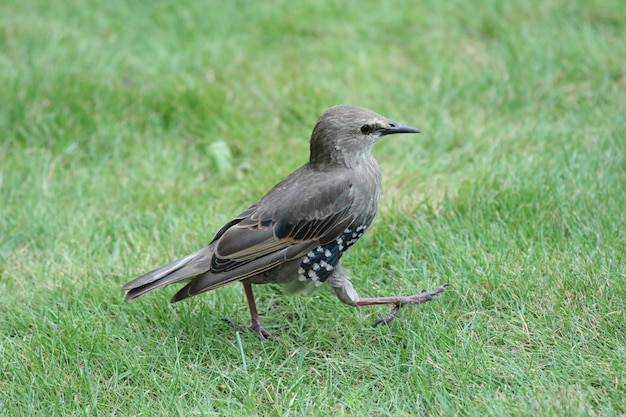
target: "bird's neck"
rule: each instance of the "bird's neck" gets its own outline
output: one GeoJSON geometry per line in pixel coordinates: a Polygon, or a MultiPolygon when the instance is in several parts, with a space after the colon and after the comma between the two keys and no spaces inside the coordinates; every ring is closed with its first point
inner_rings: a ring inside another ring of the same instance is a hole
{"type": "Polygon", "coordinates": [[[357,151],[353,150],[349,152],[345,152],[341,149],[333,149],[332,151],[322,153],[312,154],[309,163],[314,169],[327,169],[329,166],[341,169],[353,169],[357,170],[362,169],[371,169],[378,170],[378,166],[376,161],[372,155],[369,148],[357,151]]]}

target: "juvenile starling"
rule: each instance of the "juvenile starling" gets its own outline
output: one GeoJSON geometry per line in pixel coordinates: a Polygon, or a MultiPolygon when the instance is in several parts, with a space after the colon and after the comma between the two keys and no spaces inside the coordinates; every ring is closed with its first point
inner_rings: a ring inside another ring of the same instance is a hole
{"type": "Polygon", "coordinates": [[[197,252],[174,261],[134,279],[123,286],[128,301],[159,287],[184,281],[189,282],[175,294],[171,302],[176,302],[235,281],[242,282],[249,307],[252,321],[251,329],[264,339],[268,334],[260,324],[251,284],[272,283],[286,284],[288,292],[297,292],[329,283],[341,301],[354,307],[380,304],[395,305],[394,310],[375,324],[390,323],[402,305],[426,302],[445,290],[445,284],[432,291],[423,291],[414,295],[373,298],[360,298],[349,280],[351,273],[340,265],[340,258],[364,233],[375,216],[381,188],[381,175],[378,165],[371,153],[372,146],[385,135],[401,133],[420,133],[418,129],[388,119],[368,109],[340,104],[327,110],[318,119],[310,137],[310,160],[279,183],[256,203],[222,227],[207,246],[197,252]]]}

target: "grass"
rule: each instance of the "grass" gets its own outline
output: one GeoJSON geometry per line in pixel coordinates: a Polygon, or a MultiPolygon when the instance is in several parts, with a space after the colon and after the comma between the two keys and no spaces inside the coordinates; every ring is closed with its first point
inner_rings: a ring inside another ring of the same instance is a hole
{"type": "Polygon", "coordinates": [[[617,416],[626,414],[626,66],[626,15],[621,1],[437,2],[285,2],[260,3],[179,1],[133,2],[7,1],[0,20],[0,416],[47,415],[267,415],[617,416]],[[119,287],[133,276],[203,246],[215,230],[307,159],[309,131],[321,110],[343,102],[364,106],[423,130],[422,135],[389,138],[374,149],[385,177],[383,199],[376,223],[343,260],[353,271],[355,286],[362,296],[404,294],[450,282],[450,290],[429,305],[404,309],[391,326],[373,329],[370,324],[388,311],[380,308],[351,309],[326,291],[310,298],[288,297],[272,286],[258,288],[259,304],[274,338],[264,343],[221,322],[222,316],[243,323],[249,319],[239,286],[230,286],[177,305],[168,305],[172,287],[127,304],[119,287]]]}

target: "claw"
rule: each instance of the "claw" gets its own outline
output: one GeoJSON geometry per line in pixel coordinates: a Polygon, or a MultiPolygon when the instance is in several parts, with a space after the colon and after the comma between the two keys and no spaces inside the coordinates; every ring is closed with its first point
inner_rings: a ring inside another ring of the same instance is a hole
{"type": "Polygon", "coordinates": [[[221,320],[233,329],[241,331],[246,330],[245,326],[242,325],[235,322],[230,319],[223,317],[221,320]]]}
{"type": "Polygon", "coordinates": [[[374,328],[382,324],[388,325],[397,315],[401,307],[408,304],[417,304],[429,301],[433,299],[433,298],[446,290],[448,284],[446,283],[435,289],[431,291],[422,290],[418,293],[414,295],[410,296],[402,297],[401,301],[395,305],[394,309],[388,314],[384,317],[376,321],[373,325],[374,328]]]}
{"type": "Polygon", "coordinates": [[[222,321],[231,327],[237,330],[244,331],[251,331],[257,335],[261,340],[266,340],[270,337],[270,333],[265,330],[260,324],[256,325],[252,325],[248,327],[246,327],[231,320],[227,318],[222,318],[222,321]]]}
{"type": "Polygon", "coordinates": [[[265,330],[260,324],[256,325],[252,325],[248,328],[259,336],[258,337],[262,340],[267,340],[271,334],[265,330]]]}
{"type": "Polygon", "coordinates": [[[401,306],[401,304],[396,304],[393,310],[383,318],[377,320],[373,325],[374,328],[382,324],[387,325],[396,317],[398,313],[401,306]]]}

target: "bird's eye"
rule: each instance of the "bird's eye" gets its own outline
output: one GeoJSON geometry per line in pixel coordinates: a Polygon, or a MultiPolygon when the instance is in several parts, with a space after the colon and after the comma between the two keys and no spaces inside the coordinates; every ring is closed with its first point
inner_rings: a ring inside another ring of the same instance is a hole
{"type": "Polygon", "coordinates": [[[360,131],[364,134],[368,134],[372,132],[373,130],[373,126],[368,124],[363,124],[365,125],[361,126],[360,131]]]}

